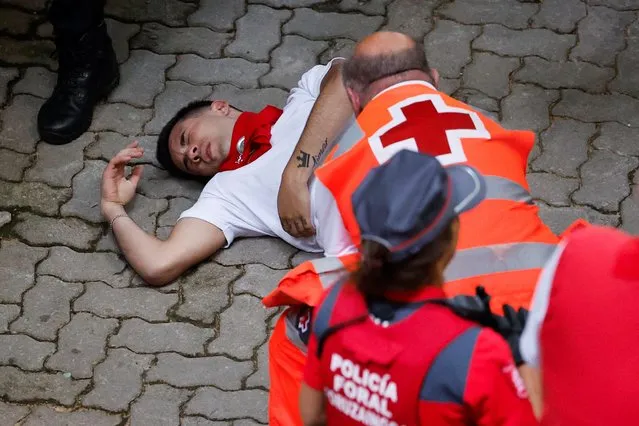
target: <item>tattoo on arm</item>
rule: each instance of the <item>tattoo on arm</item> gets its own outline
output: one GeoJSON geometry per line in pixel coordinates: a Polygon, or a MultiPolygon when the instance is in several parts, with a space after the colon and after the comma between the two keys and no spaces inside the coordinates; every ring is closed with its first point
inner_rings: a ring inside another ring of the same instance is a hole
{"type": "Polygon", "coordinates": [[[300,150],[300,154],[296,158],[298,161],[297,167],[300,168],[308,168],[310,163],[311,156],[309,153],[300,150]]]}
{"type": "Polygon", "coordinates": [[[328,145],[328,139],[325,139],[317,155],[312,155],[300,149],[300,154],[296,158],[298,161],[297,168],[308,168],[310,165],[311,158],[313,162],[313,167],[317,166],[328,145]]]}

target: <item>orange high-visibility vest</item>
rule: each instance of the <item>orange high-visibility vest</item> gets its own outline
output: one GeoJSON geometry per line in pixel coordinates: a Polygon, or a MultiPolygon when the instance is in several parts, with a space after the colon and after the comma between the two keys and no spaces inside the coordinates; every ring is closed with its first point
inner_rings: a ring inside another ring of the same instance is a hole
{"type": "MultiPolygon", "coordinates": [[[[477,285],[483,285],[493,298],[493,308],[498,311],[505,303],[528,308],[540,270],[553,251],[559,239],[538,217],[538,208],[533,204],[526,178],[527,160],[536,136],[532,132],[507,130],[474,109],[438,91],[424,81],[410,81],[397,84],[377,95],[358,116],[357,121],[364,137],[353,143],[343,142],[333,148],[322,165],[315,171],[315,177],[331,194],[341,215],[343,222],[355,245],[359,246],[360,235],[351,204],[351,195],[370,170],[390,158],[401,149],[417,150],[437,157],[443,165],[466,163],[476,167],[487,179],[487,197],[479,206],[460,216],[460,232],[456,255],[445,272],[445,290],[449,295],[474,294],[477,285]]],[[[356,267],[358,258],[357,254],[338,258],[323,258],[304,263],[288,273],[273,292],[263,300],[266,306],[304,304],[315,306],[323,290],[343,274],[356,267]]]]}

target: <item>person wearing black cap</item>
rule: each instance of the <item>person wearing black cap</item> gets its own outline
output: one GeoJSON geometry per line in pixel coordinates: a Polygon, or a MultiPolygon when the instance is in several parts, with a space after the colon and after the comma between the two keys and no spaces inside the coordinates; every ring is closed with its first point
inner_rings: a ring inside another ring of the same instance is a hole
{"type": "Polygon", "coordinates": [[[361,261],[357,270],[348,278],[331,286],[324,295],[314,318],[300,400],[300,409],[304,424],[355,425],[501,425],[524,426],[537,423],[507,342],[495,331],[456,315],[442,289],[446,266],[454,256],[459,229],[458,214],[473,208],[486,196],[486,180],[473,168],[466,165],[443,166],[433,157],[405,149],[369,173],[352,196],[354,212],[362,234],[361,261]]]}

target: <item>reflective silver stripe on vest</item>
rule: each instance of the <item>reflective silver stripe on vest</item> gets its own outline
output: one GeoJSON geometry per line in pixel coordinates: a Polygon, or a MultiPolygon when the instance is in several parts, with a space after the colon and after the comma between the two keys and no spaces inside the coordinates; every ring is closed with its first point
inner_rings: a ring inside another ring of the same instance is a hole
{"type": "Polygon", "coordinates": [[[337,280],[341,278],[348,273],[339,257],[325,257],[323,258],[315,259],[311,260],[316,273],[317,273],[322,286],[325,289],[329,287],[337,280]]]}
{"type": "Polygon", "coordinates": [[[297,327],[296,321],[297,311],[294,309],[289,309],[284,312],[285,318],[284,318],[286,329],[286,335],[289,341],[295,345],[299,349],[306,354],[307,350],[307,347],[301,339],[298,332],[297,327]]]}
{"type": "Polygon", "coordinates": [[[484,175],[487,188],[487,193],[485,199],[498,200],[506,200],[525,203],[528,204],[533,204],[532,197],[530,193],[523,187],[517,183],[508,179],[498,176],[484,175]]]}
{"type": "Polygon", "coordinates": [[[445,281],[451,281],[490,274],[542,268],[555,250],[557,244],[541,243],[512,243],[508,244],[499,244],[472,248],[457,251],[452,261],[445,271],[445,281]]]}

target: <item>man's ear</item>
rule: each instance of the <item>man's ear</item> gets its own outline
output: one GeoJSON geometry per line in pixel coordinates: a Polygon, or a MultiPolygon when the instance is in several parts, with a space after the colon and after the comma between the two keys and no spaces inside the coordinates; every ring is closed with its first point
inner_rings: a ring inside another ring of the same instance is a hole
{"type": "Polygon", "coordinates": [[[436,89],[437,88],[439,87],[439,83],[440,77],[439,73],[436,69],[432,68],[431,71],[431,77],[433,80],[433,87],[434,85],[436,89]]]}
{"type": "Polygon", "coordinates": [[[228,102],[219,100],[216,100],[211,103],[211,111],[217,115],[224,116],[230,115],[229,114],[231,110],[230,106],[228,102]]]}
{"type": "Polygon", "coordinates": [[[357,115],[361,112],[361,100],[360,96],[356,91],[349,87],[346,87],[346,91],[353,110],[356,116],[357,115]]]}

